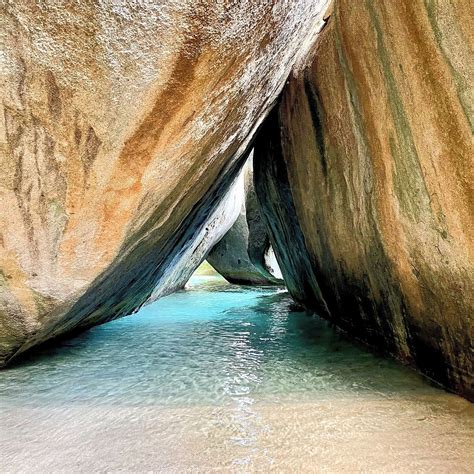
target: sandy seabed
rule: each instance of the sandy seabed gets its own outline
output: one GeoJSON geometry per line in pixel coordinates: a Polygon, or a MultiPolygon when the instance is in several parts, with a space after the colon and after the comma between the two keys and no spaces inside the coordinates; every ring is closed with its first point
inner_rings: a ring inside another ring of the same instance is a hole
{"type": "Polygon", "coordinates": [[[2,453],[1,457],[2,471],[53,472],[144,472],[253,472],[257,471],[298,472],[441,472],[452,473],[471,472],[474,465],[474,410],[470,402],[440,391],[436,395],[405,398],[370,397],[351,399],[320,400],[307,403],[266,402],[243,396],[232,405],[183,407],[147,406],[72,406],[33,408],[3,411],[0,417],[2,453]]]}

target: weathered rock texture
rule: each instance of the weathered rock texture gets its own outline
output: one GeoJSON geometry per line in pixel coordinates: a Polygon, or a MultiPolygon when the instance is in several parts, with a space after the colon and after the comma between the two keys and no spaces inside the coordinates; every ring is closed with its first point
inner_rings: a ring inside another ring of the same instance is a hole
{"type": "Polygon", "coordinates": [[[221,240],[214,246],[207,257],[207,261],[213,266],[215,270],[230,282],[238,284],[283,285],[281,273],[271,247],[265,222],[262,220],[253,184],[252,154],[245,166],[245,199],[242,203],[239,215],[234,224],[221,240]]]}
{"type": "Polygon", "coordinates": [[[57,335],[129,314],[147,300],[157,286],[181,283],[169,277],[170,267],[195,243],[241,165],[241,158],[258,126],[281,89],[296,58],[311,43],[327,1],[299,0],[266,2],[191,0],[171,0],[156,2],[100,1],[20,1],[2,3],[1,20],[2,50],[2,112],[0,172],[0,364],[33,345],[57,335]]]}
{"type": "Polygon", "coordinates": [[[173,260],[168,264],[162,274],[160,281],[149,298],[148,303],[183,287],[204,260],[209,252],[230,230],[240,216],[241,209],[245,204],[245,170],[242,169],[237,178],[215,209],[211,212],[204,225],[197,229],[195,234],[189,239],[189,243],[176,253],[173,260]]]}
{"type": "Polygon", "coordinates": [[[472,349],[474,214],[472,117],[474,84],[472,1],[410,1],[336,0],[333,13],[318,40],[305,68],[294,72],[286,86],[278,108],[267,121],[256,143],[254,161],[257,193],[272,232],[272,241],[287,285],[295,298],[370,344],[385,349],[445,385],[472,399],[472,349]]]}

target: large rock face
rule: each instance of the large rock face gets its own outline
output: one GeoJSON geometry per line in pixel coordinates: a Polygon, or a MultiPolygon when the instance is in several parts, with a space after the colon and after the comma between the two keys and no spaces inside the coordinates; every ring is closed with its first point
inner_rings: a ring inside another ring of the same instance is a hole
{"type": "Polygon", "coordinates": [[[446,386],[472,398],[472,349],[474,214],[472,117],[474,86],[472,8],[471,1],[368,1],[336,0],[333,13],[303,69],[294,72],[285,89],[277,111],[267,120],[255,147],[256,188],[272,233],[272,240],[287,284],[294,297],[370,344],[384,348],[446,386]]]}
{"type": "Polygon", "coordinates": [[[233,225],[220,241],[213,247],[207,257],[207,261],[223,276],[231,283],[251,285],[284,285],[279,267],[270,244],[267,228],[261,216],[253,183],[253,152],[247,162],[243,171],[245,175],[245,196],[238,216],[233,225]]]}
{"type": "Polygon", "coordinates": [[[21,1],[2,3],[2,112],[0,174],[0,364],[35,344],[57,335],[129,314],[150,297],[155,288],[162,286],[158,293],[182,283],[170,275],[170,269],[197,239],[241,166],[240,159],[253,134],[280,91],[299,52],[303,52],[314,36],[327,1],[302,0],[265,2],[189,0],[170,0],[162,2],[37,2],[21,1]]]}
{"type": "Polygon", "coordinates": [[[181,251],[175,253],[174,258],[166,267],[162,274],[158,285],[156,285],[148,301],[153,301],[174,291],[182,288],[206,257],[209,252],[233,227],[240,216],[242,208],[245,204],[246,195],[245,184],[245,170],[242,169],[237,178],[225,195],[219,202],[218,206],[208,216],[204,226],[197,227],[194,235],[188,238],[188,243],[182,247],[181,251]]]}

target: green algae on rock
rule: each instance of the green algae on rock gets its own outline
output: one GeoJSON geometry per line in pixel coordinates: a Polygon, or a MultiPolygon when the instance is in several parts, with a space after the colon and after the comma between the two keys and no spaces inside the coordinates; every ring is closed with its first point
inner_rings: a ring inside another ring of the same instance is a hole
{"type": "Polygon", "coordinates": [[[298,301],[314,309],[360,339],[391,353],[445,386],[472,399],[472,316],[474,312],[474,213],[472,117],[474,70],[472,17],[468,1],[450,2],[388,2],[336,0],[331,17],[303,66],[292,73],[277,108],[261,130],[255,146],[256,190],[272,235],[272,242],[289,290],[298,301]]]}

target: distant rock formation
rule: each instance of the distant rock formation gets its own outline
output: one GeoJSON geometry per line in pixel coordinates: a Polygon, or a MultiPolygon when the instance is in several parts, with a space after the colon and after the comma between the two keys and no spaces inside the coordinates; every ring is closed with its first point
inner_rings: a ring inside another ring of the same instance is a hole
{"type": "Polygon", "coordinates": [[[242,203],[240,213],[234,224],[221,240],[214,246],[207,257],[207,261],[214,267],[216,271],[232,283],[250,285],[254,284],[263,285],[284,285],[279,267],[270,244],[266,226],[261,216],[254,189],[253,176],[252,153],[246,166],[245,173],[245,199],[242,203]]]}
{"type": "MultiPolygon", "coordinates": [[[[2,113],[0,171],[0,365],[32,346],[53,337],[129,314],[154,295],[164,294],[183,284],[189,274],[173,267],[194,248],[242,165],[242,158],[256,130],[278,96],[291,69],[321,26],[321,15],[328,1],[301,0],[268,2],[191,0],[172,0],[165,2],[34,2],[21,0],[2,4],[2,113]]],[[[197,258],[189,258],[190,268],[199,262],[197,258]]]]}
{"type": "Polygon", "coordinates": [[[272,240],[287,286],[296,300],[317,311],[358,338],[391,353],[447,387],[473,399],[472,334],[474,307],[474,178],[472,133],[474,76],[472,2],[401,1],[337,0],[331,17],[307,60],[307,67],[293,71],[279,105],[263,127],[255,145],[256,190],[271,231],[272,240]]]}

